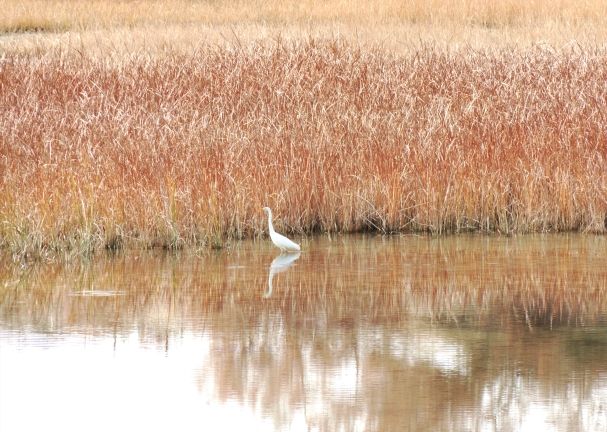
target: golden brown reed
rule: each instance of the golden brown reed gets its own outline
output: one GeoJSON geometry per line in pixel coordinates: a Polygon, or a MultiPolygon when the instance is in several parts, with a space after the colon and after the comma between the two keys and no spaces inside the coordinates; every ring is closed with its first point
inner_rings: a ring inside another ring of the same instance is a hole
{"type": "Polygon", "coordinates": [[[527,24],[540,22],[569,25],[600,23],[605,21],[607,7],[603,1],[597,0],[580,1],[572,0],[549,1],[545,0],[504,0],[497,2],[473,0],[410,0],[405,2],[396,0],[367,1],[357,0],[332,0],[320,2],[309,0],[276,0],[256,1],[230,0],[222,2],[186,0],[137,1],[85,0],[5,0],[0,11],[0,32],[54,31],[105,28],[124,26],[129,27],[144,25],[161,26],[175,24],[217,24],[250,22],[312,24],[338,21],[347,23],[380,24],[388,22],[475,25],[486,27],[523,26],[527,24]]]}
{"type": "Polygon", "coordinates": [[[299,42],[208,48],[189,54],[156,58],[134,55],[120,63],[88,58],[10,56],[1,62],[0,87],[0,172],[0,235],[4,246],[18,257],[63,250],[86,252],[99,248],[117,248],[124,245],[178,247],[188,244],[220,246],[227,240],[259,236],[266,228],[261,206],[270,205],[277,215],[276,228],[289,233],[377,231],[424,231],[434,233],[477,231],[502,233],[569,230],[603,231],[607,212],[607,52],[600,49],[553,51],[548,49],[475,51],[470,49],[449,52],[427,47],[401,57],[385,51],[362,49],[340,40],[310,40],[299,42]]]}
{"type": "Polygon", "coordinates": [[[599,0],[580,1],[574,0],[505,0],[501,1],[457,0],[407,1],[385,0],[369,2],[359,0],[297,1],[252,1],[232,0],[217,2],[190,0],[145,0],[139,1],[89,0],[5,0],[0,11],[0,52],[45,54],[52,50],[84,52],[106,59],[110,56],[118,60],[143,51],[152,55],[165,55],[167,51],[189,54],[199,46],[257,41],[262,42],[279,36],[288,39],[299,39],[308,37],[329,38],[339,35],[360,44],[379,44],[395,52],[408,53],[427,43],[449,49],[463,47],[485,48],[506,47],[527,47],[539,44],[554,46],[604,46],[607,35],[607,3],[599,0]]]}

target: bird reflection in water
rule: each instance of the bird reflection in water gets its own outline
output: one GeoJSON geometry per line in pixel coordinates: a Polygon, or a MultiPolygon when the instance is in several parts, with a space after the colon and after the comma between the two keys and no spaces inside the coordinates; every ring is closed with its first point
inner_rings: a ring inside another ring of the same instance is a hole
{"type": "Polygon", "coordinates": [[[301,252],[296,252],[292,253],[284,253],[279,255],[274,259],[270,265],[268,279],[268,289],[263,297],[267,298],[271,297],[273,289],[273,279],[276,274],[283,272],[290,268],[294,263],[300,256],[301,252]]]}

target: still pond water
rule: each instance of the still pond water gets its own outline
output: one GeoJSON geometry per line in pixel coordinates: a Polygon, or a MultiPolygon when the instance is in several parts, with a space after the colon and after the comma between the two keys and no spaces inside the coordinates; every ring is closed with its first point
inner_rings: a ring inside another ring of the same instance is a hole
{"type": "Polygon", "coordinates": [[[304,240],[302,254],[281,256],[267,242],[243,243],[219,252],[165,254],[142,252],[67,264],[19,266],[5,262],[0,265],[0,431],[106,431],[110,430],[243,431],[441,431],[607,431],[607,236],[554,235],[509,237],[327,237],[304,240]]]}

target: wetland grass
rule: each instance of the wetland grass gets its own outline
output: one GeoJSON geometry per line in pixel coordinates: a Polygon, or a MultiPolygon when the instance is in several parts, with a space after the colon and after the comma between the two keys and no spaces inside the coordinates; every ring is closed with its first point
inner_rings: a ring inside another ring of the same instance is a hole
{"type": "Polygon", "coordinates": [[[605,21],[607,6],[600,0],[581,1],[571,0],[548,1],[544,0],[503,0],[499,2],[490,2],[478,0],[410,0],[406,2],[395,0],[383,0],[371,2],[360,0],[331,0],[320,2],[309,0],[272,0],[258,1],[229,0],[220,2],[188,0],[130,1],[85,0],[5,0],[0,15],[0,32],[7,33],[24,30],[60,30],[105,29],[119,27],[182,25],[194,23],[205,25],[236,24],[247,22],[316,25],[329,22],[341,22],[349,24],[375,25],[390,22],[415,24],[424,23],[445,25],[450,24],[463,27],[476,26],[487,28],[494,28],[535,26],[539,23],[554,26],[561,24],[586,26],[605,21]]]}
{"type": "Polygon", "coordinates": [[[0,240],[4,249],[18,257],[33,257],[69,251],[80,253],[133,246],[179,248],[189,244],[222,247],[229,240],[262,236],[266,227],[262,207],[269,204],[280,216],[275,229],[293,235],[315,232],[427,232],[436,234],[469,231],[508,233],[567,231],[604,232],[607,209],[607,52],[602,48],[449,50],[426,46],[402,55],[385,50],[364,48],[343,39],[313,39],[211,47],[194,52],[156,57],[135,53],[117,62],[87,56],[37,55],[10,55],[0,62],[0,240]]]}
{"type": "Polygon", "coordinates": [[[500,2],[475,0],[409,0],[405,2],[393,0],[366,1],[358,0],[299,1],[291,0],[241,1],[155,0],[127,1],[105,0],[5,0],[0,11],[0,53],[11,55],[16,53],[45,56],[52,51],[86,53],[107,61],[120,61],[142,53],[161,57],[175,52],[187,55],[209,45],[239,45],[253,42],[264,43],[278,37],[288,40],[301,40],[309,37],[329,39],[339,36],[361,45],[377,45],[397,53],[412,53],[427,43],[447,50],[469,47],[477,49],[514,47],[523,48],[539,45],[555,47],[576,46],[594,47],[603,45],[607,39],[607,3],[601,0],[578,1],[574,0],[504,0],[500,2]]]}

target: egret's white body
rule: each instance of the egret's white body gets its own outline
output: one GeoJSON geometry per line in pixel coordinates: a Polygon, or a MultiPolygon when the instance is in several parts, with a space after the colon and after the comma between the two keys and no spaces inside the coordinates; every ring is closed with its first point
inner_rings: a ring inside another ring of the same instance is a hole
{"type": "Polygon", "coordinates": [[[272,220],[272,210],[268,207],[264,207],[263,209],[268,216],[268,221],[269,231],[270,237],[273,243],[284,252],[292,252],[301,250],[299,245],[286,237],[276,232],[273,227],[272,220]]]}

